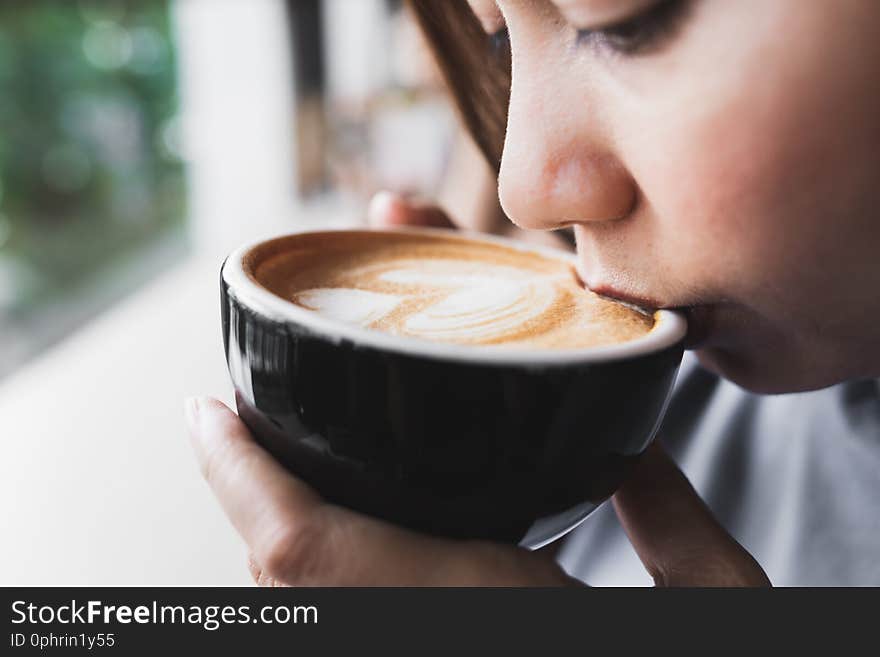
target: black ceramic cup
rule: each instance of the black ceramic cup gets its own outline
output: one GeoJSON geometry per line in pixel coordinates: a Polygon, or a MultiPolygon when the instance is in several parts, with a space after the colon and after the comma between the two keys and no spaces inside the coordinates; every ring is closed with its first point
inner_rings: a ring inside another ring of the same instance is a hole
{"type": "MultiPolygon", "coordinates": [[[[628,342],[593,348],[530,351],[454,345],[398,337],[337,322],[301,308],[268,291],[252,277],[254,253],[292,248],[316,235],[325,240],[330,231],[291,235],[239,248],[226,259],[221,272],[222,327],[226,356],[240,415],[258,441],[285,466],[330,501],[428,534],[509,542],[535,549],[572,529],[613,493],[653,438],[664,412],[682,356],[686,322],[678,313],[656,311],[654,327],[644,336],[628,342]]],[[[564,259],[568,254],[497,238],[466,236],[564,259]]]]}

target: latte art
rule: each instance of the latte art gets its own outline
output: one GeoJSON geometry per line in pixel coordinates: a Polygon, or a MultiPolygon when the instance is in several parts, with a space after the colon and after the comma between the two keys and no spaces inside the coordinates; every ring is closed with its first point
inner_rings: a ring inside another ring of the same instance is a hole
{"type": "Polygon", "coordinates": [[[375,322],[380,320],[398,306],[401,300],[398,296],[355,289],[320,288],[312,290],[308,290],[296,295],[294,301],[304,307],[331,318],[353,324],[368,326],[375,322]]]}
{"type": "Polygon", "coordinates": [[[362,326],[410,336],[449,342],[477,342],[490,343],[502,341],[549,310],[554,304],[559,294],[551,277],[535,280],[525,272],[513,268],[482,265],[477,270],[471,262],[455,260],[431,260],[424,262],[397,262],[394,267],[377,275],[371,266],[350,273],[363,280],[374,279],[402,288],[396,295],[349,288],[322,288],[306,290],[293,296],[295,303],[330,317],[362,326]],[[407,314],[393,312],[406,303],[415,309],[407,314]]]}
{"type": "Polygon", "coordinates": [[[334,244],[327,233],[323,244],[294,253],[279,253],[256,264],[253,276],[269,290],[310,311],[344,323],[402,336],[459,344],[516,346],[534,348],[576,348],[627,341],[648,333],[654,323],[649,316],[600,297],[583,288],[568,261],[472,240],[411,234],[363,233],[353,241],[349,233],[334,244]]]}
{"type": "Polygon", "coordinates": [[[553,305],[556,294],[551,286],[498,280],[494,281],[487,278],[474,288],[457,290],[441,301],[408,318],[404,326],[408,333],[429,339],[471,342],[493,342],[503,338],[528,322],[540,316],[553,305]]]}

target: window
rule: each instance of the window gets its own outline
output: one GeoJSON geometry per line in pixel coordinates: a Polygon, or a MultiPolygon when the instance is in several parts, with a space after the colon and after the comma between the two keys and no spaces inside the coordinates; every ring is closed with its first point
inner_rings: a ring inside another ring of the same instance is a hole
{"type": "Polygon", "coordinates": [[[167,0],[114,1],[4,0],[0,5],[0,279],[0,378],[142,283],[185,252],[186,188],[181,156],[175,54],[167,0]]]}

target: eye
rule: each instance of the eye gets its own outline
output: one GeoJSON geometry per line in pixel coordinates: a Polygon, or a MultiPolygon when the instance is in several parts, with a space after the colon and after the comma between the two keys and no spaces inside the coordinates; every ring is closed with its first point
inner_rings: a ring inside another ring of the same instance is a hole
{"type": "Polygon", "coordinates": [[[660,0],[637,15],[617,23],[595,28],[577,30],[576,45],[598,45],[620,53],[630,55],[643,54],[660,46],[665,39],[669,38],[681,23],[690,4],[690,0],[660,0]]]}

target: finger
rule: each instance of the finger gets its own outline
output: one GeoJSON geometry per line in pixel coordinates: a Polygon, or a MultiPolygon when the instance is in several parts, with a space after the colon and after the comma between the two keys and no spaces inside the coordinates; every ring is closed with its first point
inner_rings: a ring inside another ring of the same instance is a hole
{"type": "Polygon", "coordinates": [[[539,548],[532,550],[533,553],[548,559],[555,560],[564,544],[564,540],[557,538],[539,548]]]}
{"type": "Polygon", "coordinates": [[[260,587],[281,587],[286,585],[277,580],[266,572],[259,563],[253,553],[250,553],[248,557],[248,569],[255,583],[260,587]]]}
{"type": "Polygon", "coordinates": [[[302,581],[307,584],[317,583],[339,586],[570,586],[581,584],[567,575],[552,560],[516,547],[480,541],[459,541],[430,537],[339,507],[330,507],[332,520],[328,524],[337,531],[330,531],[324,544],[329,548],[325,554],[328,560],[317,578],[306,575],[302,581]]]}
{"type": "Polygon", "coordinates": [[[442,209],[434,205],[426,204],[406,199],[390,192],[384,191],[376,194],[368,206],[368,220],[371,226],[378,227],[391,227],[414,226],[444,228],[455,228],[454,224],[442,209]]]}
{"type": "Polygon", "coordinates": [[[682,473],[660,447],[655,444],[646,452],[632,476],[614,496],[613,503],[620,521],[643,564],[659,586],[765,586],[771,584],[760,566],[718,523],[682,473]]]}
{"type": "Polygon", "coordinates": [[[573,582],[550,561],[515,548],[479,542],[461,542],[430,538],[324,502],[307,486],[294,478],[253,441],[248,431],[235,414],[215,399],[191,400],[186,406],[191,437],[202,471],[227,514],[252,551],[251,575],[262,585],[335,585],[339,586],[380,585],[400,586],[413,585],[451,586],[478,583],[494,585],[569,584],[573,582]]]}
{"type": "Polygon", "coordinates": [[[310,526],[320,523],[321,499],[312,489],[289,474],[266,452],[254,442],[249,432],[238,416],[216,399],[188,399],[186,408],[190,437],[202,473],[233,525],[254,553],[254,557],[264,568],[275,563],[282,556],[271,551],[281,542],[292,542],[295,537],[311,535],[317,531],[310,526]]]}

